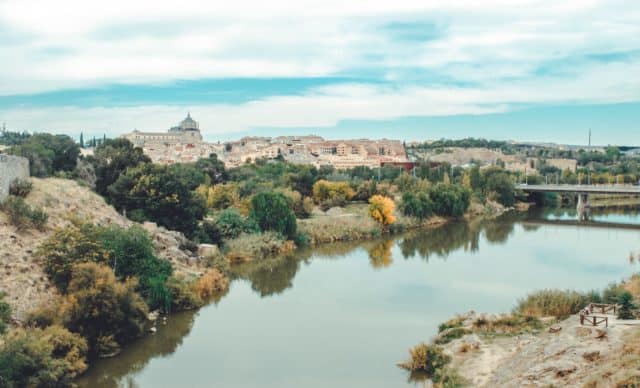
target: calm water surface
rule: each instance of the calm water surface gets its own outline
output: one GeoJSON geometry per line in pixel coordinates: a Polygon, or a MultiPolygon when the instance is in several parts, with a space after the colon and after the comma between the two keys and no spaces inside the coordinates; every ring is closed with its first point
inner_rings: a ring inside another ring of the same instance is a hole
{"type": "MultiPolygon", "coordinates": [[[[631,251],[640,249],[640,230],[536,224],[539,219],[571,219],[571,214],[546,211],[522,216],[506,216],[496,221],[452,224],[430,231],[413,232],[399,237],[356,244],[336,244],[236,268],[229,292],[222,300],[198,311],[171,316],[166,326],[160,326],[158,332],[136,342],[115,358],[96,362],[79,382],[82,387],[409,387],[408,374],[394,365],[406,358],[408,348],[433,336],[439,323],[465,311],[508,312],[517,299],[536,289],[549,288],[596,289],[629,275],[636,269],[628,260],[631,251]]],[[[637,212],[597,213],[599,221],[639,223],[637,212]]]]}

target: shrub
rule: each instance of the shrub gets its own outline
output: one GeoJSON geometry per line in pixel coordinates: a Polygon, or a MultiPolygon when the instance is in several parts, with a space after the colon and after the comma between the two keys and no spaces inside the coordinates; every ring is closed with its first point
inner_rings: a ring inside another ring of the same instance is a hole
{"type": "Polygon", "coordinates": [[[511,315],[505,315],[490,319],[483,317],[479,317],[472,323],[473,331],[485,334],[504,335],[513,335],[536,332],[542,329],[543,323],[536,317],[513,314],[511,315]]]}
{"type": "Polygon", "coordinates": [[[444,331],[436,338],[435,343],[441,345],[446,344],[452,341],[452,340],[461,338],[466,335],[471,333],[471,331],[467,329],[460,327],[454,327],[456,328],[451,328],[444,331]]]}
{"type": "Polygon", "coordinates": [[[202,221],[198,226],[193,237],[196,242],[202,244],[212,244],[219,245],[222,240],[222,236],[221,232],[218,227],[214,222],[206,221],[202,221]]]}
{"type": "Polygon", "coordinates": [[[401,210],[404,215],[417,218],[421,220],[425,219],[431,216],[433,212],[433,204],[427,193],[423,192],[415,193],[407,191],[402,194],[401,210]]]}
{"type": "Polygon", "coordinates": [[[590,302],[588,295],[568,290],[542,290],[528,295],[525,299],[519,301],[517,306],[515,312],[523,315],[539,317],[552,316],[562,318],[577,313],[590,302]]]}
{"type": "Polygon", "coordinates": [[[59,229],[41,245],[36,253],[38,257],[43,259],[45,272],[60,291],[65,293],[71,278],[72,267],[74,264],[90,262],[105,264],[109,263],[109,254],[102,246],[99,240],[94,236],[88,236],[75,226],[59,229]]]}
{"type": "Polygon", "coordinates": [[[226,244],[227,258],[232,261],[237,262],[247,261],[257,258],[262,258],[281,253],[285,250],[286,246],[285,242],[280,235],[273,232],[267,232],[258,234],[241,234],[238,238],[231,240],[226,244]]]}
{"type": "Polygon", "coordinates": [[[368,211],[370,216],[380,224],[384,226],[390,225],[394,223],[396,219],[393,213],[395,208],[395,204],[391,198],[386,197],[379,195],[373,195],[369,200],[369,206],[368,211]]]}
{"type": "Polygon", "coordinates": [[[118,347],[140,336],[143,332],[148,312],[147,306],[142,299],[135,291],[137,285],[135,280],[130,279],[123,283],[117,281],[113,272],[109,267],[92,262],[88,262],[74,265],[72,269],[72,277],[68,287],[68,292],[62,302],[59,313],[60,318],[64,326],[71,331],[79,334],[87,340],[90,356],[100,356],[105,344],[109,345],[110,353],[113,353],[114,344],[118,347]]]}
{"type": "Polygon", "coordinates": [[[462,327],[462,326],[464,322],[464,318],[462,317],[455,317],[439,325],[438,329],[440,333],[448,329],[453,328],[457,328],[462,327]]]}
{"type": "Polygon", "coordinates": [[[120,211],[126,211],[133,220],[138,221],[150,220],[169,229],[181,231],[191,238],[206,210],[204,200],[194,191],[205,179],[203,174],[192,166],[179,164],[171,165],[142,164],[137,167],[129,168],[107,189],[109,202],[120,211]]]}
{"type": "Polygon", "coordinates": [[[44,329],[35,328],[27,329],[17,329],[5,338],[4,344],[0,346],[0,386],[9,388],[28,387],[73,387],[73,379],[87,369],[86,361],[87,345],[85,340],[79,336],[68,331],[60,326],[55,325],[44,329]]]}
{"type": "Polygon", "coordinates": [[[336,206],[343,206],[356,195],[355,193],[348,183],[349,182],[332,182],[324,180],[318,180],[313,186],[312,192],[314,201],[318,204],[322,205],[323,208],[328,208],[336,206]]]}
{"type": "Polygon", "coordinates": [[[0,291],[0,335],[4,334],[9,323],[11,318],[11,306],[4,300],[5,294],[0,291]]]}
{"type": "Polygon", "coordinates": [[[10,194],[19,197],[25,198],[31,192],[33,185],[29,180],[23,179],[16,179],[11,183],[9,191],[10,194]]]}
{"type": "Polygon", "coordinates": [[[198,187],[197,192],[206,199],[207,208],[217,210],[221,210],[237,205],[240,199],[237,186],[235,183],[228,183],[224,184],[219,184],[212,186],[202,186],[198,187]]]}
{"type": "Polygon", "coordinates": [[[619,319],[626,320],[635,318],[632,311],[635,307],[633,304],[633,297],[630,292],[623,292],[618,298],[618,303],[620,306],[617,317],[619,319]]]}
{"type": "Polygon", "coordinates": [[[166,285],[171,295],[171,307],[172,311],[179,311],[195,309],[203,305],[203,301],[196,292],[193,286],[188,282],[182,278],[171,277],[167,280],[166,285]]]}
{"type": "Polygon", "coordinates": [[[280,234],[285,237],[290,239],[295,237],[297,227],[295,214],[289,206],[287,200],[283,194],[275,192],[263,192],[256,195],[252,198],[252,209],[249,217],[257,224],[262,231],[273,231],[280,234]]]}
{"type": "Polygon", "coordinates": [[[50,176],[59,171],[70,171],[74,169],[78,157],[80,153],[79,146],[69,136],[63,135],[55,135],[44,133],[40,133],[29,137],[23,142],[10,148],[8,152],[12,154],[25,157],[29,159],[30,175],[40,177],[50,176]]]}
{"type": "Polygon", "coordinates": [[[437,371],[443,368],[451,362],[451,357],[445,354],[442,348],[438,346],[422,343],[409,350],[410,354],[410,359],[403,363],[399,364],[400,367],[407,370],[416,372],[416,371],[425,373],[429,377],[433,377],[437,371]]]}
{"type": "Polygon", "coordinates": [[[18,230],[22,230],[33,227],[42,231],[48,219],[48,214],[39,208],[34,208],[25,203],[23,198],[11,195],[10,194],[2,205],[2,208],[9,218],[9,220],[18,230]]]}
{"type": "Polygon", "coordinates": [[[211,269],[194,282],[194,290],[199,297],[203,300],[207,300],[216,295],[221,293],[227,289],[229,283],[227,278],[220,272],[216,269],[211,269]]]}
{"type": "MultiPolygon", "coordinates": [[[[108,252],[109,262],[117,278],[122,280],[135,276],[138,280],[137,290],[146,300],[150,300],[150,278],[162,278],[167,279],[172,273],[172,268],[169,261],[157,258],[154,254],[152,242],[147,232],[139,226],[135,225],[127,229],[116,226],[104,227],[86,227],[89,234],[93,233],[100,242],[103,248],[108,252]]],[[[151,306],[155,308],[159,306],[151,306]]]]}
{"type": "Polygon", "coordinates": [[[431,188],[429,191],[429,196],[433,203],[433,209],[434,213],[441,216],[460,217],[464,215],[470,204],[470,193],[467,189],[460,185],[440,183],[431,188]]]}
{"type": "Polygon", "coordinates": [[[222,238],[229,239],[237,238],[241,233],[253,233],[258,231],[258,228],[256,224],[242,216],[236,209],[231,208],[221,211],[215,220],[215,223],[219,230],[222,238]]]}

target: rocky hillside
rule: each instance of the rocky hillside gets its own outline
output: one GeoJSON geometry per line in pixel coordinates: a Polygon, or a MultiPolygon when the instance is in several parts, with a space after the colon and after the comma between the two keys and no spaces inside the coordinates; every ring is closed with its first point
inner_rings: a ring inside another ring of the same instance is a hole
{"type": "MultiPolygon", "coordinates": [[[[453,357],[453,364],[464,377],[475,387],[525,387],[578,386],[595,387],[628,386],[619,384],[640,375],[640,321],[617,321],[614,316],[609,316],[609,328],[581,326],[578,316],[574,315],[558,324],[552,325],[542,333],[491,337],[470,334],[445,345],[445,351],[453,357]]],[[[465,326],[469,327],[480,317],[472,312],[465,316],[465,326]]]]}
{"type": "MultiPolygon", "coordinates": [[[[12,305],[16,318],[22,319],[28,311],[51,299],[56,292],[44,273],[41,265],[33,255],[40,244],[51,235],[56,228],[68,225],[74,220],[82,220],[101,225],[115,225],[127,227],[134,223],[121,215],[100,196],[85,187],[78,185],[75,181],[53,178],[42,179],[30,178],[34,188],[25,200],[29,205],[40,207],[48,213],[49,217],[45,230],[41,231],[35,230],[18,231],[9,223],[5,214],[0,210],[0,291],[7,294],[6,300],[12,305]]],[[[176,273],[191,276],[200,274],[202,269],[196,255],[183,247],[188,246],[187,241],[182,234],[161,228],[151,223],[146,223],[142,226],[147,230],[152,238],[156,255],[171,261],[176,273]]]]}

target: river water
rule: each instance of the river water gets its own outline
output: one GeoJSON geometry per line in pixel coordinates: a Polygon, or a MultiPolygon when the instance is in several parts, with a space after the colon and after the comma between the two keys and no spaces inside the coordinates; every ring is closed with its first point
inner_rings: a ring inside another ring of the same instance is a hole
{"type": "Polygon", "coordinates": [[[471,310],[497,313],[510,311],[518,299],[535,290],[545,288],[564,288],[582,290],[600,289],[629,275],[640,266],[629,262],[630,253],[640,251],[640,231],[621,227],[598,227],[597,222],[640,223],[636,210],[592,214],[596,224],[585,226],[566,225],[562,221],[574,219],[575,214],[563,211],[532,212],[527,215],[508,215],[494,221],[458,222],[427,231],[415,231],[396,237],[354,244],[341,243],[300,251],[290,256],[271,259],[234,268],[234,280],[227,295],[219,301],[194,312],[172,315],[166,325],[160,325],[157,334],[147,336],[131,345],[117,357],[96,362],[78,382],[81,387],[341,387],[413,387],[406,372],[394,365],[406,358],[408,348],[435,335],[439,324],[456,314],[471,310]]]}

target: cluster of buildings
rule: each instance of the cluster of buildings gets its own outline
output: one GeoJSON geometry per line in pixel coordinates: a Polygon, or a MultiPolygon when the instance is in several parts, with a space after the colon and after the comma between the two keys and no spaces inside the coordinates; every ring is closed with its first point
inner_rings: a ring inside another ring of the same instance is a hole
{"type": "Polygon", "coordinates": [[[214,153],[229,167],[234,167],[260,159],[272,159],[281,158],[292,163],[313,165],[317,167],[332,166],[337,169],[344,169],[360,166],[376,168],[386,164],[396,164],[401,165],[409,162],[403,145],[400,141],[384,139],[378,140],[363,139],[347,140],[327,140],[318,136],[244,137],[236,141],[221,143],[208,143],[203,140],[198,123],[189,114],[181,123],[165,132],[141,132],[136,130],[123,136],[142,149],[155,163],[189,163],[214,153]]]}

